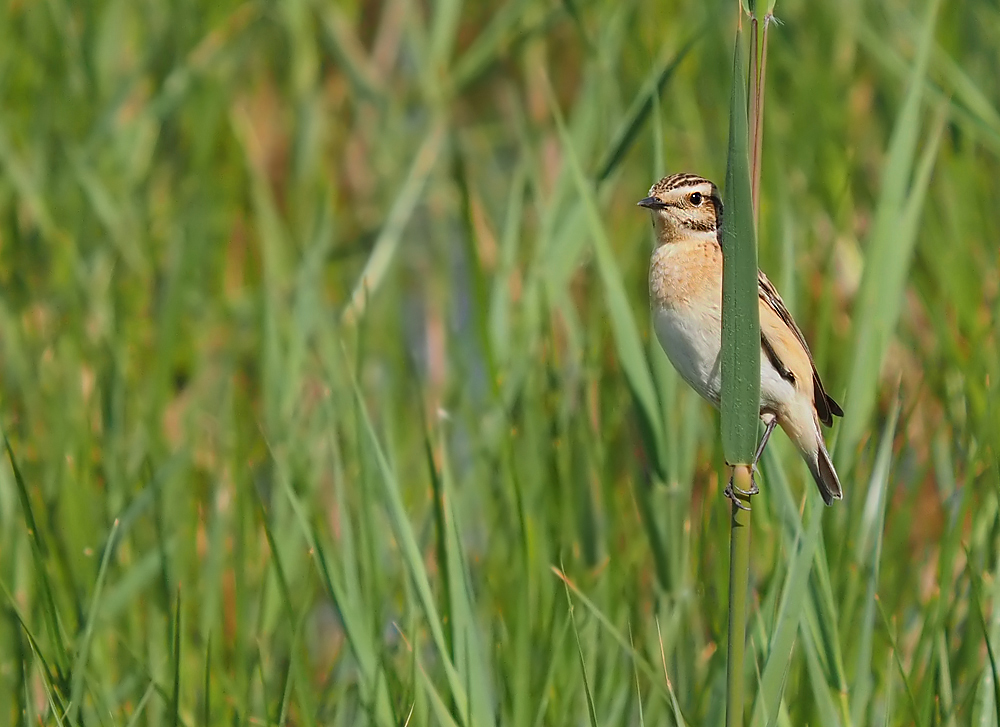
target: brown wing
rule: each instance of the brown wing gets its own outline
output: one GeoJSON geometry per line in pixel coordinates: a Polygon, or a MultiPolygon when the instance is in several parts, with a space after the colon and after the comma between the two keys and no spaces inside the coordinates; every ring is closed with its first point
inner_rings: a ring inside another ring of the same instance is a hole
{"type": "MultiPolygon", "coordinates": [[[[805,339],[774,287],[762,271],[758,271],[758,279],[759,297],[781,320],[794,334],[808,356],[812,371],[815,407],[820,421],[827,426],[832,426],[833,416],[843,417],[843,411],[837,402],[826,393],[814,364],[812,356],[805,339]]],[[[762,344],[766,354],[782,377],[787,378],[793,375],[778,358],[771,344],[762,335],[762,344]]]]}

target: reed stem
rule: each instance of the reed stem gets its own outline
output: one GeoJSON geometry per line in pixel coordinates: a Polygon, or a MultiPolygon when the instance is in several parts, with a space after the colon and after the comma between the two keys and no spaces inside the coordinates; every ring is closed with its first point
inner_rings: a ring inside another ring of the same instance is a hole
{"type": "Polygon", "coordinates": [[[752,460],[759,422],[760,338],[757,304],[757,268],[756,235],[758,223],[762,136],[764,75],[766,67],[766,31],[773,3],[769,3],[767,15],[762,15],[751,3],[749,79],[744,75],[742,59],[742,8],[736,35],[727,171],[723,254],[724,260],[723,280],[722,389],[723,448],[728,462],[733,464],[733,493],[731,508],[731,523],[726,726],[735,727],[743,725],[745,642],[748,603],[751,510],[750,497],[737,494],[752,490],[752,460]],[[749,104],[745,91],[749,86],[749,104]]]}
{"type": "MultiPolygon", "coordinates": [[[[744,700],[744,663],[748,584],[749,580],[750,520],[749,498],[739,498],[747,509],[740,508],[734,499],[731,511],[731,537],[730,550],[728,644],[727,677],[727,698],[726,727],[737,727],[743,724],[744,700]]],[[[740,465],[734,468],[734,486],[746,492],[750,487],[750,466],[740,465]]]]}

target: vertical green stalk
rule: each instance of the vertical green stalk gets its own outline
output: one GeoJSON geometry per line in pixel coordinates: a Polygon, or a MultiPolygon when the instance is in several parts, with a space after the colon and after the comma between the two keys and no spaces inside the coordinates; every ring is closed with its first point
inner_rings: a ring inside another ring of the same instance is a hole
{"type": "MultiPolygon", "coordinates": [[[[745,638],[747,614],[747,596],[749,576],[750,527],[750,510],[739,508],[734,502],[732,506],[729,587],[729,599],[726,727],[735,727],[743,725],[744,701],[744,688],[745,638]]],[[[737,465],[734,469],[734,486],[744,491],[750,487],[750,468],[746,465],[737,465]]]]}
{"type": "MultiPolygon", "coordinates": [[[[767,13],[763,18],[755,3],[751,2],[751,106],[748,111],[743,57],[742,2],[735,42],[731,100],[730,127],[724,206],[725,214],[722,235],[723,259],[722,380],[721,408],[723,449],[727,462],[733,465],[733,487],[735,494],[751,490],[751,464],[756,447],[759,416],[760,384],[760,336],[758,302],[756,234],[761,154],[766,28],[773,2],[768,2],[767,13]]],[[[726,725],[730,727],[743,724],[744,700],[744,664],[750,541],[750,521],[749,496],[734,494],[731,508],[730,579],[726,725]]]]}
{"type": "Polygon", "coordinates": [[[774,5],[774,0],[769,0],[768,9],[761,22],[756,4],[753,5],[753,14],[751,22],[750,56],[754,65],[750,80],[750,116],[751,132],[750,136],[751,158],[751,185],[754,229],[758,229],[759,209],[759,197],[763,124],[763,103],[766,72],[766,51],[767,31],[772,18],[771,11],[774,5]]]}

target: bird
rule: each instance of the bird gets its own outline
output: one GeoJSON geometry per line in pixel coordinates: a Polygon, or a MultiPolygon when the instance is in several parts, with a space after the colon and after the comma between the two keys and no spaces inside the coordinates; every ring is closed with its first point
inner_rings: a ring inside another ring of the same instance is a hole
{"type": "MultiPolygon", "coordinates": [[[[699,175],[683,173],[666,176],[650,188],[648,195],[636,204],[649,210],[656,239],[649,270],[649,289],[652,324],[661,347],[677,372],[698,394],[718,409],[721,400],[722,248],[723,204],[715,184],[699,175]]],[[[842,407],[825,391],[805,338],[775,288],[762,271],[758,270],[758,300],[761,340],[760,417],[765,427],[753,461],[753,472],[776,425],[782,428],[803,457],[827,506],[844,497],[841,485],[824,440],[820,424],[832,426],[834,416],[843,417],[842,407]]],[[[732,479],[724,492],[736,505],[746,508],[735,495],[746,497],[760,492],[753,478],[750,491],[735,490],[732,479]]]]}

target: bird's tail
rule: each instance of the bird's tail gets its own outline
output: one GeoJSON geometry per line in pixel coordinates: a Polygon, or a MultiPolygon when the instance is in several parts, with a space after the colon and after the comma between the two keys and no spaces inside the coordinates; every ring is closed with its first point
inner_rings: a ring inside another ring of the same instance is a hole
{"type": "Polygon", "coordinates": [[[815,457],[807,459],[808,466],[826,505],[832,505],[834,499],[842,499],[843,494],[840,482],[826,447],[821,433],[817,431],[818,446],[815,457]]]}

